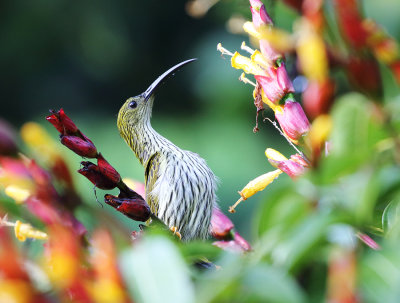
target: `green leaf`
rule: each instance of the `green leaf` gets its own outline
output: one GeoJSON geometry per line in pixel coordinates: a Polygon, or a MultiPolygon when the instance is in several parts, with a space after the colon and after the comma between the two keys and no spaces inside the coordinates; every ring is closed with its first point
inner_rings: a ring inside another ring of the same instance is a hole
{"type": "Polygon", "coordinates": [[[322,160],[320,170],[320,178],[318,182],[329,183],[345,175],[352,173],[363,164],[372,161],[377,152],[375,145],[386,137],[382,122],[376,118],[375,109],[374,105],[370,102],[362,95],[354,93],[350,93],[342,97],[335,102],[335,106],[332,112],[333,124],[332,134],[330,138],[331,148],[330,155],[322,160]]]}
{"type": "Polygon", "coordinates": [[[394,247],[383,246],[381,251],[369,251],[369,254],[359,262],[359,278],[358,278],[363,301],[368,302],[374,302],[378,303],[382,302],[389,303],[395,303],[399,302],[400,294],[400,290],[399,286],[400,280],[400,257],[399,252],[400,248],[397,242],[394,247]]]}
{"type": "Polygon", "coordinates": [[[137,302],[147,302],[155,303],[160,302],[169,303],[187,303],[194,302],[194,288],[190,279],[189,270],[183,260],[177,248],[167,238],[160,236],[146,236],[134,247],[124,252],[120,259],[120,266],[124,280],[132,297],[137,302]]]}
{"type": "Polygon", "coordinates": [[[243,290],[247,295],[245,302],[259,302],[282,303],[290,303],[305,302],[305,296],[298,285],[288,273],[279,268],[268,266],[265,264],[260,264],[256,266],[248,267],[242,280],[242,286],[243,290]]]}

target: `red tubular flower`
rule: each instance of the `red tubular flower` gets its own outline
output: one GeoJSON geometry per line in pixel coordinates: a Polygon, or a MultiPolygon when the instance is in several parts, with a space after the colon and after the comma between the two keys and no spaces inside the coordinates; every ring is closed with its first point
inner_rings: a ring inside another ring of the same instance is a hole
{"type": "Polygon", "coordinates": [[[211,233],[214,238],[219,239],[223,239],[230,235],[230,231],[234,228],[234,225],[230,219],[218,208],[214,208],[212,215],[211,222],[211,233]]]}
{"type": "Polygon", "coordinates": [[[110,180],[115,183],[117,184],[118,183],[121,181],[121,177],[119,173],[107,162],[101,154],[102,153],[99,153],[97,158],[98,160],[97,164],[100,172],[110,180]]]}
{"type": "Polygon", "coordinates": [[[76,136],[62,135],[61,138],[61,143],[71,150],[75,152],[77,154],[83,157],[91,158],[95,158],[97,155],[97,150],[94,144],[89,140],[85,140],[81,138],[76,136]]]}
{"type": "Polygon", "coordinates": [[[305,172],[305,167],[296,162],[290,160],[278,161],[270,159],[267,160],[275,167],[279,169],[288,175],[293,179],[301,175],[305,172]]]}
{"type": "Polygon", "coordinates": [[[320,115],[328,112],[332,103],[335,90],[335,83],[331,80],[327,79],[321,83],[317,81],[310,81],[306,89],[303,93],[302,99],[304,108],[310,118],[313,119],[320,115]]]}
{"type": "Polygon", "coordinates": [[[284,106],[283,111],[276,111],[275,115],[282,129],[289,138],[294,141],[297,141],[303,137],[310,129],[310,125],[308,120],[300,104],[296,102],[291,100],[287,100],[284,106]]]}
{"type": "Polygon", "coordinates": [[[347,64],[347,74],[350,81],[356,89],[373,97],[378,98],[382,95],[382,84],[380,72],[378,63],[373,57],[366,58],[352,57],[347,64]]]}
{"type": "Polygon", "coordinates": [[[150,208],[146,201],[142,199],[138,198],[134,199],[128,198],[122,198],[118,197],[108,194],[104,195],[105,203],[113,207],[117,210],[125,215],[130,218],[137,221],[145,221],[149,219],[151,214],[150,208]]]}
{"type": "Polygon", "coordinates": [[[256,80],[259,82],[263,89],[265,94],[269,100],[275,104],[278,104],[279,102],[286,94],[295,92],[292,83],[288,77],[284,63],[276,69],[272,66],[269,70],[269,76],[255,75],[256,80]]]}
{"type": "Polygon", "coordinates": [[[362,17],[360,14],[357,0],[335,0],[334,5],[336,12],[340,28],[344,37],[353,48],[359,49],[366,46],[368,34],[362,24],[362,17]]]}
{"type": "Polygon", "coordinates": [[[80,169],[79,168],[78,172],[87,178],[97,187],[101,189],[108,190],[113,189],[117,187],[117,183],[114,182],[101,172],[98,166],[91,162],[87,161],[84,161],[80,164],[84,167],[80,169]]]}
{"type": "Polygon", "coordinates": [[[46,120],[50,122],[61,134],[66,135],[64,134],[70,135],[75,134],[79,131],[77,127],[74,123],[65,113],[63,109],[61,109],[57,112],[53,110],[49,111],[53,114],[51,115],[46,117],[46,120]]]}

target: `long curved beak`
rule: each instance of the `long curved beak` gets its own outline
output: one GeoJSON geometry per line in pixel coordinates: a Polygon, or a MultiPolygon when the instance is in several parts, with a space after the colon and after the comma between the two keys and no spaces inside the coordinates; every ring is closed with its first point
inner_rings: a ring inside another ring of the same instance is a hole
{"type": "Polygon", "coordinates": [[[142,95],[146,101],[147,100],[151,97],[155,91],[168,77],[172,75],[179,69],[183,66],[187,64],[197,60],[195,57],[194,59],[190,59],[182,62],[172,67],[165,72],[154,81],[147,89],[142,95]]]}

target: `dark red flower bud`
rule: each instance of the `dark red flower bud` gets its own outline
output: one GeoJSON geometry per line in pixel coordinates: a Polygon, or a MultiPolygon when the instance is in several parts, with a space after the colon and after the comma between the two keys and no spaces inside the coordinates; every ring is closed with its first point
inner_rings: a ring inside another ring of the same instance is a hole
{"type": "Polygon", "coordinates": [[[79,137],[73,136],[63,136],[62,134],[61,139],[61,143],[77,154],[83,157],[91,158],[95,158],[97,155],[97,150],[95,146],[92,142],[84,140],[79,137]]]}
{"type": "Polygon", "coordinates": [[[98,166],[91,162],[87,161],[83,161],[82,163],[81,161],[82,168],[78,170],[78,172],[87,178],[97,187],[101,189],[107,190],[114,189],[117,185],[116,183],[111,180],[101,173],[98,166]]]}
{"type": "Polygon", "coordinates": [[[335,90],[335,84],[331,79],[327,79],[323,82],[315,81],[311,81],[308,85],[306,89],[303,93],[302,99],[304,108],[310,118],[311,117],[313,119],[320,115],[328,112],[332,103],[335,90]]]}
{"type": "Polygon", "coordinates": [[[211,235],[217,239],[223,239],[230,235],[230,231],[234,228],[234,225],[230,219],[218,208],[214,208],[212,215],[211,222],[211,235]]]}
{"type": "Polygon", "coordinates": [[[53,114],[47,117],[46,116],[46,120],[50,122],[60,133],[65,135],[66,134],[70,135],[78,133],[78,129],[74,122],[66,115],[63,109],[61,109],[57,112],[53,111],[55,110],[51,110],[49,111],[53,114]]]}
{"type": "Polygon", "coordinates": [[[145,221],[149,219],[151,214],[150,208],[146,201],[142,199],[136,199],[122,198],[118,197],[108,194],[104,195],[105,203],[111,206],[128,217],[136,221],[145,221]]]}
{"type": "Polygon", "coordinates": [[[121,177],[119,173],[107,162],[101,154],[102,153],[99,153],[97,158],[98,160],[97,164],[100,172],[113,182],[115,183],[119,183],[121,181],[121,177]]]}
{"type": "Polygon", "coordinates": [[[380,98],[382,94],[382,83],[380,71],[378,63],[375,59],[371,57],[368,58],[352,57],[347,64],[347,74],[349,79],[351,83],[354,87],[362,92],[367,94],[372,97],[376,98],[380,98]]]}
{"type": "MultiPolygon", "coordinates": [[[[64,134],[64,128],[57,114],[55,113],[53,113],[53,114],[46,117],[46,120],[52,124],[58,131],[59,133],[64,134]]],[[[50,112],[55,112],[51,110],[50,112]]]]}
{"type": "Polygon", "coordinates": [[[58,156],[54,159],[54,163],[52,163],[51,170],[54,175],[59,181],[64,182],[67,186],[70,189],[74,187],[73,184],[73,180],[69,169],[65,161],[62,157],[58,156]]]}

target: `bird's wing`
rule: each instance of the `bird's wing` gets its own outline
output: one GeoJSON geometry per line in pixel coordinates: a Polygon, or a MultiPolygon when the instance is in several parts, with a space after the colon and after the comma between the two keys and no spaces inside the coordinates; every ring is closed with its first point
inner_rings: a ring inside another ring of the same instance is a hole
{"type": "Polygon", "coordinates": [[[157,152],[152,155],[149,159],[145,165],[145,176],[146,196],[147,202],[150,206],[151,210],[153,214],[158,215],[158,209],[159,207],[158,198],[147,193],[151,193],[153,189],[158,178],[158,171],[160,167],[161,159],[161,154],[157,152]]]}

